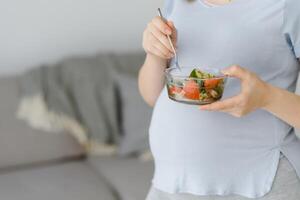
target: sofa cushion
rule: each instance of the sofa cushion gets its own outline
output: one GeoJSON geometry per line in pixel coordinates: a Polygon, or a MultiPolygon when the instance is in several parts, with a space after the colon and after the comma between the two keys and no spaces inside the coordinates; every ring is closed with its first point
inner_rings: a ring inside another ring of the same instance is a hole
{"type": "Polygon", "coordinates": [[[117,66],[116,71],[123,74],[131,75],[136,77],[138,74],[140,68],[143,64],[145,60],[146,55],[145,54],[143,51],[139,51],[137,52],[119,53],[113,55],[115,63],[117,61],[116,68],[117,66]]]}
{"type": "Polygon", "coordinates": [[[138,82],[136,77],[126,75],[121,73],[116,75],[116,79],[120,96],[121,108],[122,135],[121,142],[118,151],[120,155],[128,155],[136,153],[141,153],[149,148],[148,139],[148,131],[151,118],[152,110],[144,101],[141,96],[139,92],[138,86],[138,82]]]}
{"type": "Polygon", "coordinates": [[[2,77],[0,80],[0,94],[1,98],[0,105],[0,169],[8,167],[26,164],[30,164],[52,160],[61,159],[67,157],[76,157],[82,154],[83,150],[73,137],[65,133],[59,133],[57,134],[34,130],[28,126],[22,121],[17,119],[15,116],[19,101],[18,96],[18,92],[17,77],[2,77]]]}
{"type": "Polygon", "coordinates": [[[123,200],[141,200],[146,198],[149,189],[151,185],[151,182],[154,169],[153,161],[142,162],[138,158],[134,158],[102,157],[94,157],[89,157],[88,161],[94,168],[96,170],[104,176],[121,198],[123,200]]]}
{"type": "Polygon", "coordinates": [[[106,200],[117,200],[117,199],[104,180],[88,165],[84,162],[74,162],[70,163],[55,165],[46,167],[27,170],[23,170],[0,175],[0,193],[1,199],[10,200],[81,200],[85,199],[90,200],[97,200],[101,199],[106,200]]]}

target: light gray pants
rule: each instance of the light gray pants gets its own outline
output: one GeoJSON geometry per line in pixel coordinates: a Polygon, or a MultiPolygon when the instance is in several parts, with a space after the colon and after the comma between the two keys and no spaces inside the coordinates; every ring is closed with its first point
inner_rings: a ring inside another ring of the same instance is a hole
{"type": "MultiPolygon", "coordinates": [[[[300,200],[300,181],[294,169],[285,156],[280,159],[278,170],[274,182],[273,186],[271,191],[263,197],[257,199],[262,200],[300,200]]],[[[150,190],[146,200],[249,200],[249,198],[242,197],[237,195],[225,196],[219,196],[215,195],[209,196],[197,196],[189,194],[169,194],[152,187],[150,190]]]]}

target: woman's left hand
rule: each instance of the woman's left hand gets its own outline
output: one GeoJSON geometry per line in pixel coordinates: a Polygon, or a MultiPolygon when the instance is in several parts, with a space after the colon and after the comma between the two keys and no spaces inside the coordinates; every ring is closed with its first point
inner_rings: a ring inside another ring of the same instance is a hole
{"type": "Polygon", "coordinates": [[[234,77],[240,79],[241,83],[241,90],[239,94],[230,98],[210,104],[201,106],[200,107],[201,110],[214,111],[219,111],[228,113],[236,117],[241,117],[259,108],[263,107],[267,104],[268,98],[268,84],[262,80],[254,73],[246,69],[236,65],[227,68],[221,71],[230,77],[234,77]]]}

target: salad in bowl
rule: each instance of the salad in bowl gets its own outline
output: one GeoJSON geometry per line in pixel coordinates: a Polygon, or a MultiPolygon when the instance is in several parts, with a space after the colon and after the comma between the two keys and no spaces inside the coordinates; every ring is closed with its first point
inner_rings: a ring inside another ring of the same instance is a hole
{"type": "Polygon", "coordinates": [[[212,69],[183,67],[180,69],[173,67],[166,69],[165,73],[166,79],[166,85],[168,93],[169,98],[175,101],[188,104],[203,105],[212,103],[221,99],[223,94],[227,76],[223,74],[217,69],[212,69]]]}

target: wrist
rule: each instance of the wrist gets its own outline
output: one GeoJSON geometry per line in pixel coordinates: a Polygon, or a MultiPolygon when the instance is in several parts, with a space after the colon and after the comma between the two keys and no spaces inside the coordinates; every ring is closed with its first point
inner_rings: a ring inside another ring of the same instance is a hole
{"type": "Polygon", "coordinates": [[[151,53],[147,53],[147,58],[153,60],[158,61],[156,62],[167,63],[168,59],[162,58],[151,53]]]}
{"type": "Polygon", "coordinates": [[[165,70],[167,67],[168,63],[168,59],[165,59],[157,56],[150,53],[147,53],[146,58],[146,63],[150,63],[148,65],[152,67],[156,67],[160,69],[165,70]]]}
{"type": "Polygon", "coordinates": [[[274,104],[275,102],[276,104],[277,99],[280,99],[280,93],[278,93],[278,89],[270,84],[266,83],[265,94],[263,100],[264,98],[263,102],[262,109],[269,111],[271,110],[274,104]]]}

